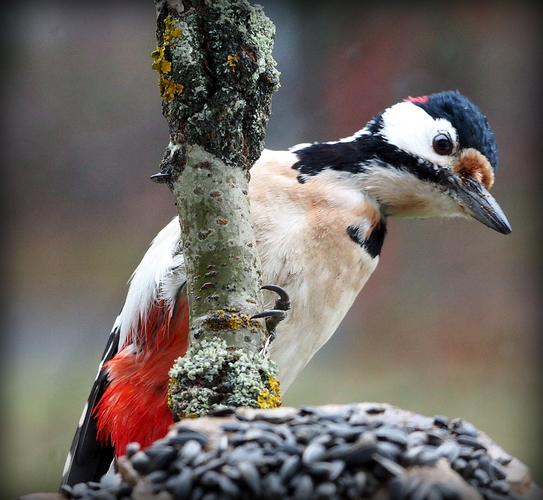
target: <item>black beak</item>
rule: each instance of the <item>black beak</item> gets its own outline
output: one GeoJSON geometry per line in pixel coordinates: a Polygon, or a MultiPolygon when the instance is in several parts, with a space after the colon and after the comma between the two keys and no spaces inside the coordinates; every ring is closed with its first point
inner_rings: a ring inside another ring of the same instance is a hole
{"type": "Polygon", "coordinates": [[[512,230],[508,220],[496,201],[484,186],[471,177],[459,178],[455,186],[453,197],[455,197],[465,213],[492,229],[504,234],[509,234],[512,230]]]}

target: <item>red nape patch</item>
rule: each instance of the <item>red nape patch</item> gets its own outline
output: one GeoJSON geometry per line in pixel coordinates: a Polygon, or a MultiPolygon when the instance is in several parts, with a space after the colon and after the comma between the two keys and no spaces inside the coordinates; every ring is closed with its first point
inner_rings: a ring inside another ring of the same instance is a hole
{"type": "Polygon", "coordinates": [[[425,103],[427,103],[429,99],[428,96],[412,97],[410,96],[403,100],[405,101],[403,102],[425,103]]]}

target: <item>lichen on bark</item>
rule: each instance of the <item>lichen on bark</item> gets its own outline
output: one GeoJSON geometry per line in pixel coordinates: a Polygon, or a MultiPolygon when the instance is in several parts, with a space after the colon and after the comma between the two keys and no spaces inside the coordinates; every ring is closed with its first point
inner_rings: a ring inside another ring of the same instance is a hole
{"type": "MultiPolygon", "coordinates": [[[[258,159],[264,144],[265,131],[271,108],[271,96],[279,86],[278,75],[272,55],[275,28],[259,6],[252,7],[244,0],[193,0],[181,2],[157,1],[157,38],[159,43],[158,50],[164,49],[164,59],[172,65],[167,77],[171,82],[184,88],[173,99],[165,98],[163,102],[163,113],[168,120],[173,144],[182,145],[197,144],[229,165],[248,168],[258,159]]],[[[162,167],[173,171],[183,167],[177,159],[169,159],[168,150],[162,167]]]]}
{"type": "MultiPolygon", "coordinates": [[[[249,169],[261,153],[270,112],[272,95],[279,86],[278,75],[272,55],[274,27],[258,5],[254,7],[244,0],[156,0],[158,48],[153,52],[153,67],[159,74],[159,86],[164,115],[168,122],[170,141],[155,180],[167,183],[176,197],[183,241],[181,247],[185,258],[190,317],[190,346],[185,359],[173,369],[171,394],[193,395],[184,401],[178,418],[191,414],[204,414],[211,393],[214,406],[250,401],[246,397],[219,391],[225,401],[216,398],[216,380],[201,379],[187,387],[186,366],[193,368],[200,350],[226,345],[231,360],[256,355],[262,350],[267,334],[261,320],[252,320],[251,316],[262,310],[261,281],[261,266],[252,229],[248,193],[249,169]]],[[[271,360],[264,371],[261,365],[246,370],[248,380],[262,380],[262,385],[254,394],[254,407],[265,401],[280,402],[275,369],[271,360]]],[[[226,367],[223,376],[230,381],[235,379],[226,367]]],[[[222,385],[236,392],[235,384],[222,385]]]]}
{"type": "Polygon", "coordinates": [[[226,342],[218,337],[201,342],[200,346],[190,348],[186,355],[178,359],[170,371],[170,382],[168,394],[168,403],[177,419],[205,416],[209,411],[221,409],[225,407],[236,407],[271,408],[280,406],[281,402],[279,386],[277,380],[277,365],[268,358],[257,353],[248,353],[238,349],[228,349],[226,342]]]}

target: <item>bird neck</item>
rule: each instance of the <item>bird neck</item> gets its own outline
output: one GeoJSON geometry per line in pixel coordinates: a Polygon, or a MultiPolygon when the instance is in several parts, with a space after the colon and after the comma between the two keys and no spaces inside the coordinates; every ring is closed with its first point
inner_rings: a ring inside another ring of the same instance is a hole
{"type": "Polygon", "coordinates": [[[383,216],[410,217],[427,217],[453,215],[458,213],[453,199],[435,187],[442,184],[443,177],[450,174],[446,169],[437,167],[430,162],[405,151],[390,143],[378,132],[374,130],[377,122],[372,121],[368,126],[351,137],[337,141],[304,145],[293,150],[299,160],[292,166],[297,172],[297,181],[303,184],[314,181],[320,178],[333,177],[336,184],[355,188],[375,199],[383,216]]]}

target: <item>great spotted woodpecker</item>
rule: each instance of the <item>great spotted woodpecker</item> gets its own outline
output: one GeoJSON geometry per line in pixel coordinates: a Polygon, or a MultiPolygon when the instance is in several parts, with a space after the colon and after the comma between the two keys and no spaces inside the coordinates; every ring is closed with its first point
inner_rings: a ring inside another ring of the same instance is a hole
{"type": "MultiPolygon", "coordinates": [[[[250,197],[254,229],[263,268],[263,282],[277,284],[289,292],[294,308],[277,328],[277,335],[269,347],[270,356],[278,363],[282,391],[286,390],[315,353],[332,335],[376,266],[385,236],[388,217],[471,217],[505,235],[511,231],[506,217],[488,190],[492,185],[497,164],[497,148],[493,134],[484,115],[473,103],[455,90],[409,99],[388,108],[369,121],[364,128],[352,136],[337,141],[298,145],[287,151],[264,151],[251,170],[250,197]]],[[[63,482],[69,484],[97,479],[106,472],[115,456],[124,454],[127,443],[138,441],[143,448],[164,435],[173,421],[167,402],[168,372],[176,358],[184,354],[187,348],[188,318],[183,257],[179,250],[180,228],[175,217],[157,236],[132,276],[125,304],[115,323],[66,463],[63,482]]]]}

